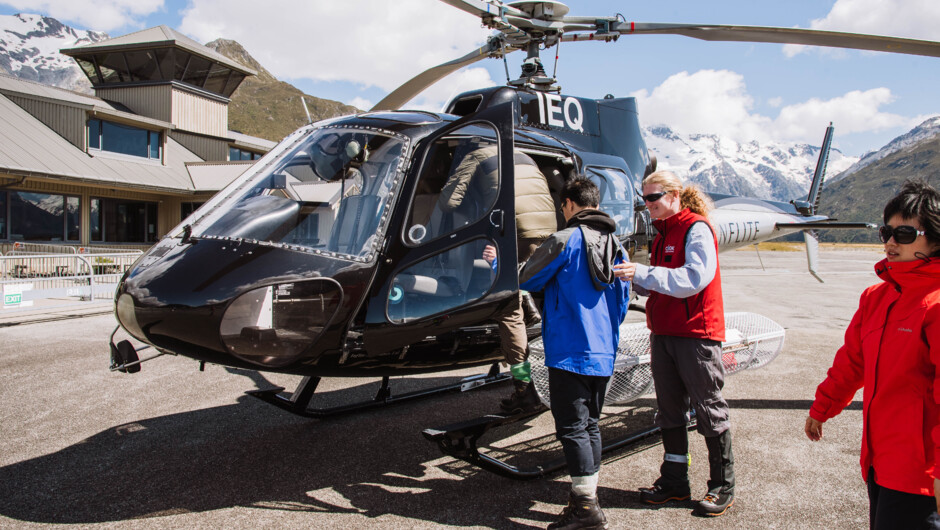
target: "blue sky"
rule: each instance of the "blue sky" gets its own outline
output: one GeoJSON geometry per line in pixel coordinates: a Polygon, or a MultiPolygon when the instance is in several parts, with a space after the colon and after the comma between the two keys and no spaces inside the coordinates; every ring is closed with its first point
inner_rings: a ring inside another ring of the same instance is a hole
{"type": "MultiPolygon", "coordinates": [[[[739,140],[785,140],[818,144],[829,120],[836,124],[836,147],[856,156],[878,148],[930,116],[940,114],[940,59],[867,52],[809,49],[796,53],[779,45],[707,42],[678,36],[632,36],[615,43],[563,43],[557,75],[565,93],[599,98],[607,94],[637,97],[643,124],[664,124],[687,133],[718,133],[739,140]]],[[[468,53],[490,34],[471,16],[435,0],[317,0],[302,2],[286,0],[17,0],[0,2],[0,14],[37,13],[51,16],[76,28],[105,31],[114,36],[163,23],[205,42],[221,37],[237,40],[269,71],[310,94],[367,108],[402,82],[426,68],[468,53]]],[[[633,21],[783,26],[881,34],[940,41],[940,2],[933,0],[790,0],[786,2],[663,0],[658,2],[569,0],[570,14],[607,16],[619,13],[633,21]]],[[[437,111],[456,91],[506,82],[503,61],[487,59],[448,77],[414,100],[410,105],[437,111]]],[[[520,52],[508,56],[510,74],[515,77],[524,54],[520,52]]],[[[551,73],[554,53],[547,50],[542,57],[551,73]]]]}

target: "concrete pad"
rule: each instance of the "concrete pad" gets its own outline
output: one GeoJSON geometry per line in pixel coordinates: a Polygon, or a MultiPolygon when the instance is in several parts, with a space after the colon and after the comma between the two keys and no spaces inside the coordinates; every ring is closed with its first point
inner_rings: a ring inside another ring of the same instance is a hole
{"type": "MultiPolygon", "coordinates": [[[[115,324],[113,316],[101,314],[46,322],[24,322],[0,331],[0,528],[26,528],[51,524],[134,528],[309,527],[429,528],[443,526],[507,528],[544,527],[556,517],[567,497],[568,479],[564,474],[525,483],[506,479],[446,457],[420,435],[422,430],[493,412],[509,386],[505,385],[328,420],[301,419],[245,395],[243,391],[280,385],[292,389],[301,378],[208,366],[201,373],[195,361],[168,355],[146,363],[139,374],[109,373],[107,340],[115,324]]],[[[726,311],[755,311],[772,318],[788,329],[783,353],[767,367],[729,377],[724,394],[731,405],[737,477],[737,500],[727,515],[712,521],[690,517],[691,505],[651,509],[639,504],[636,490],[655,479],[663,450],[654,440],[606,459],[598,495],[613,528],[859,528],[867,526],[867,498],[858,463],[861,427],[860,393],[849,409],[826,424],[824,440],[812,444],[801,430],[817,384],[823,379],[864,288],[877,281],[871,266],[882,257],[877,251],[823,250],[821,256],[822,285],[807,273],[804,253],[739,251],[721,255],[726,311]]],[[[561,456],[549,414],[488,434],[485,442],[514,462],[534,462],[561,456]]],[[[648,425],[653,412],[651,395],[628,406],[606,408],[603,434],[607,436],[648,425]]],[[[329,379],[321,385],[328,402],[371,395],[377,384],[359,379],[329,379]]],[[[704,494],[707,466],[704,442],[695,432],[691,435],[693,498],[704,494]]],[[[480,369],[419,377],[422,385],[449,382],[480,369]]],[[[393,381],[400,391],[412,383],[393,381]]]]}

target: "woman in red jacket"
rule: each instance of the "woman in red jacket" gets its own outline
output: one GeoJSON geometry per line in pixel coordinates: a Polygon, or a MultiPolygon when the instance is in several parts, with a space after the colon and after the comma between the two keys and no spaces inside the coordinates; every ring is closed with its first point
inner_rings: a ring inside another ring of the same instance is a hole
{"type": "Polygon", "coordinates": [[[885,208],[880,237],[884,244],[886,258],[875,265],[876,274],[884,281],[866,289],[826,378],[819,386],[805,425],[805,433],[810,440],[817,441],[822,437],[824,422],[842,411],[851,401],[857,390],[863,387],[863,430],[861,456],[862,474],[867,483],[870,505],[870,524],[872,529],[929,527],[927,520],[936,525],[940,503],[940,470],[937,465],[940,448],[940,382],[937,367],[940,363],[940,192],[922,181],[908,181],[885,208]]]}

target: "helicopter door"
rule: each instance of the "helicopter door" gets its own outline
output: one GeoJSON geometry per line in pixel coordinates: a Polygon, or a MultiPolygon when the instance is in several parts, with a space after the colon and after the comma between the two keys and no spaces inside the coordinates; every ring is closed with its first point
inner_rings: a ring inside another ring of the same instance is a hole
{"type": "Polygon", "coordinates": [[[399,237],[390,238],[385,263],[377,278],[378,291],[371,298],[363,334],[364,346],[370,355],[378,355],[468,325],[476,325],[492,318],[518,290],[516,235],[514,212],[514,185],[512,113],[511,103],[494,107],[460,121],[424,141],[417,155],[411,195],[402,197],[408,208],[399,237]]]}

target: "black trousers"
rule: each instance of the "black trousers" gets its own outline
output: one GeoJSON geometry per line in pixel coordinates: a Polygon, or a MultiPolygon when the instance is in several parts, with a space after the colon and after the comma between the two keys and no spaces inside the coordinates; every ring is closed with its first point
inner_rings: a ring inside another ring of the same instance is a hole
{"type": "Polygon", "coordinates": [[[871,530],[908,529],[940,529],[940,518],[937,513],[937,505],[935,497],[908,493],[890,489],[878,485],[875,480],[874,469],[870,468],[868,475],[867,485],[870,504],[870,526],[871,530]]]}
{"type": "Polygon", "coordinates": [[[588,376],[549,367],[549,385],[551,409],[555,422],[557,436],[562,445],[569,472],[572,477],[591,476],[600,470],[602,442],[598,423],[610,377],[588,376]]]}

